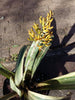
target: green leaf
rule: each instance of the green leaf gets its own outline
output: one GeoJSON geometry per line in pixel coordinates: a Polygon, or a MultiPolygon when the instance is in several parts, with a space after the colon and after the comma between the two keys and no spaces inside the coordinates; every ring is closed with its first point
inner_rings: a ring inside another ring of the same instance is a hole
{"type": "Polygon", "coordinates": [[[31,100],[70,100],[70,95],[62,97],[56,97],[44,95],[34,92],[30,91],[28,91],[28,99],[31,100]]]}
{"type": "Polygon", "coordinates": [[[51,88],[51,90],[64,89],[75,89],[75,72],[74,72],[61,76],[48,80],[37,84],[36,87],[38,90],[50,90],[51,88]]]}
{"type": "Polygon", "coordinates": [[[20,89],[18,89],[14,82],[13,78],[11,76],[10,78],[10,86],[12,90],[16,92],[19,96],[22,96],[22,93],[20,89]]]}
{"type": "Polygon", "coordinates": [[[15,70],[18,68],[21,61],[24,54],[24,52],[25,54],[28,46],[29,45],[24,45],[20,50],[18,56],[18,58],[16,64],[16,69],[15,70]]]}
{"type": "Polygon", "coordinates": [[[38,55],[36,57],[33,67],[32,72],[32,76],[31,77],[33,78],[35,72],[38,66],[43,58],[47,52],[49,48],[50,47],[44,47],[43,50],[39,51],[38,55]]]}
{"type": "Polygon", "coordinates": [[[17,94],[14,92],[12,92],[0,98],[0,100],[11,100],[9,99],[14,98],[17,94]]]}
{"type": "Polygon", "coordinates": [[[28,72],[29,73],[30,71],[30,75],[31,75],[33,64],[37,54],[38,54],[39,48],[37,46],[38,42],[33,42],[28,52],[25,63],[25,70],[24,77],[27,73],[28,72]]]}
{"type": "Polygon", "coordinates": [[[14,73],[10,71],[1,64],[0,65],[0,74],[1,74],[9,79],[10,79],[11,75],[13,78],[14,74],[14,73]]]}
{"type": "Polygon", "coordinates": [[[24,68],[26,67],[24,65],[25,61],[24,63],[25,57],[26,52],[25,52],[27,48],[27,46],[23,46],[20,51],[19,53],[18,60],[16,65],[16,69],[14,70],[16,70],[15,77],[15,83],[18,87],[19,86],[23,78],[24,68]]]}

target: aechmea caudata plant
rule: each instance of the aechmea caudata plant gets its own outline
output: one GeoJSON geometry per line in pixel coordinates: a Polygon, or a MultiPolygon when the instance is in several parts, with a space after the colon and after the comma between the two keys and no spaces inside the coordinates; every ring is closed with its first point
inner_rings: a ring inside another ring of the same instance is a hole
{"type": "Polygon", "coordinates": [[[65,96],[61,97],[57,97],[49,96],[42,94],[38,93],[38,91],[48,90],[52,90],[67,89],[75,89],[75,72],[69,73],[69,74],[58,77],[51,79],[48,80],[40,83],[33,82],[33,77],[35,74],[37,68],[43,58],[46,54],[50,47],[52,43],[53,37],[53,28],[52,23],[53,19],[53,15],[52,11],[50,11],[45,18],[41,16],[40,15],[39,21],[41,25],[40,27],[38,24],[34,23],[33,27],[28,31],[29,35],[29,36],[28,40],[33,41],[29,49],[28,54],[27,51],[28,46],[23,46],[20,51],[19,53],[17,63],[16,61],[15,73],[11,72],[7,69],[1,64],[0,65],[0,73],[6,77],[10,80],[10,86],[13,91],[7,95],[4,95],[6,96],[0,98],[0,100],[9,100],[17,95],[18,95],[21,100],[69,100],[71,95],[70,93],[65,96]],[[26,54],[27,52],[27,56],[26,54]]]}

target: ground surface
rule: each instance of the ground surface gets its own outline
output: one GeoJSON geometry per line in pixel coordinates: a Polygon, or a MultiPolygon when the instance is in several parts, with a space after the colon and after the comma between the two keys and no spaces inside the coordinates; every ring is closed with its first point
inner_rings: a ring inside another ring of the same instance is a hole
{"type": "MultiPolygon", "coordinates": [[[[30,43],[28,42],[27,37],[28,39],[28,32],[27,32],[32,26],[34,22],[37,22],[38,24],[38,19],[40,15],[44,16],[44,18],[49,10],[52,10],[54,13],[55,23],[54,21],[55,33],[55,37],[53,45],[67,44],[74,43],[70,45],[72,46],[67,47],[66,52],[66,54],[62,56],[50,58],[55,60],[51,60],[52,71],[54,71],[53,75],[57,73],[53,70],[57,70],[54,68],[56,68],[60,69],[59,65],[60,67],[61,65],[61,69],[57,75],[62,74],[61,72],[66,73],[66,72],[70,72],[75,71],[75,0],[28,0],[30,1],[24,0],[0,0],[0,59],[6,58],[7,60],[3,62],[4,65],[11,70],[12,70],[15,65],[15,62],[12,62],[7,59],[9,59],[11,55],[16,54],[18,53],[21,47],[25,44],[25,45],[30,43]],[[20,45],[17,47],[13,47],[13,45],[20,45]],[[68,70],[65,72],[61,71],[65,69],[68,70]],[[69,54],[71,55],[67,55],[67,51],[69,54]],[[55,66],[54,64],[55,62],[55,66]]],[[[2,84],[4,79],[5,78],[0,75],[0,96],[2,96],[2,84]]],[[[56,91],[53,92],[51,91],[52,96],[54,93],[55,95],[59,94],[63,94],[65,92],[58,91],[61,93],[57,93],[56,91]]],[[[70,100],[74,100],[75,96],[75,91],[72,91],[73,93],[72,99],[70,100]]],[[[61,50],[62,52],[62,49],[61,50]]]]}

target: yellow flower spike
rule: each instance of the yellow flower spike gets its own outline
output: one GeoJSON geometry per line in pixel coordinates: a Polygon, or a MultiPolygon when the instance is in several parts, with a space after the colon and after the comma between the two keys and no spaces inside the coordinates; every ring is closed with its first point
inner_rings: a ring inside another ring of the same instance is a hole
{"type": "Polygon", "coordinates": [[[31,32],[32,31],[28,31],[28,32],[31,37],[35,37],[34,36],[31,32]]]}
{"type": "Polygon", "coordinates": [[[45,33],[49,33],[49,30],[47,29],[42,31],[45,33]]]}
{"type": "Polygon", "coordinates": [[[42,26],[44,27],[41,29],[46,30],[46,26],[42,26]]]}
{"type": "Polygon", "coordinates": [[[50,11],[47,15],[47,20],[50,20],[53,15],[52,11],[50,11]]]}
{"type": "Polygon", "coordinates": [[[50,38],[49,37],[44,40],[48,42],[50,38]]]}
{"type": "Polygon", "coordinates": [[[47,28],[50,28],[51,27],[51,23],[48,23],[47,28]]]}
{"type": "Polygon", "coordinates": [[[46,39],[45,37],[44,41],[48,41],[47,37],[46,39]]]}
{"type": "Polygon", "coordinates": [[[51,18],[49,22],[51,23],[53,20],[53,18],[51,18]]]}
{"type": "Polygon", "coordinates": [[[42,35],[42,38],[45,38],[49,35],[51,34],[48,32],[43,34],[42,32],[43,37],[42,35]]]}
{"type": "Polygon", "coordinates": [[[47,16],[49,20],[50,13],[47,13],[47,16]]]}
{"type": "Polygon", "coordinates": [[[49,12],[52,18],[53,14],[53,13],[50,9],[50,12],[49,12]]]}
{"type": "Polygon", "coordinates": [[[42,16],[40,16],[39,21],[41,25],[42,23],[42,16]]]}
{"type": "Polygon", "coordinates": [[[40,35],[38,35],[38,41],[40,39],[40,35]]]}
{"type": "Polygon", "coordinates": [[[53,18],[51,18],[51,19],[47,21],[46,25],[49,27],[50,27],[53,20],[53,18]]]}
{"type": "Polygon", "coordinates": [[[51,37],[49,40],[50,41],[52,41],[51,37]]]}
{"type": "Polygon", "coordinates": [[[28,33],[31,37],[32,34],[30,30],[28,30],[28,33]]]}
{"type": "Polygon", "coordinates": [[[31,27],[31,32],[34,38],[35,34],[35,33],[31,27]]]}
{"type": "Polygon", "coordinates": [[[38,33],[40,36],[41,31],[42,30],[38,29],[38,33]]]}
{"type": "Polygon", "coordinates": [[[52,11],[51,10],[50,13],[50,19],[53,15],[52,11]]]}
{"type": "Polygon", "coordinates": [[[39,25],[35,23],[34,23],[33,27],[36,31],[38,29],[39,25]]]}
{"type": "Polygon", "coordinates": [[[49,34],[53,35],[53,31],[49,34]]]}
{"type": "Polygon", "coordinates": [[[39,44],[36,46],[38,46],[40,50],[42,50],[44,46],[50,46],[51,44],[50,43],[52,40],[51,36],[52,38],[53,35],[53,31],[52,33],[53,26],[51,24],[53,20],[53,16],[52,18],[53,13],[50,11],[47,15],[47,17],[45,18],[41,16],[40,15],[39,21],[41,25],[41,29],[38,24],[34,23],[33,28],[28,32],[30,36],[30,40],[37,41],[39,41],[39,44]]]}
{"type": "Polygon", "coordinates": [[[45,24],[45,18],[43,16],[42,22],[42,26],[46,25],[45,24]]]}
{"type": "Polygon", "coordinates": [[[53,29],[53,26],[52,26],[47,29],[51,30],[53,29]]]}
{"type": "Polygon", "coordinates": [[[50,38],[51,37],[49,33],[46,37],[46,38],[50,38]]]}
{"type": "Polygon", "coordinates": [[[45,29],[43,30],[48,30],[49,26],[50,25],[46,25],[45,29]]]}
{"type": "Polygon", "coordinates": [[[47,47],[52,45],[50,44],[48,44],[44,46],[46,46],[47,47]]]}
{"type": "Polygon", "coordinates": [[[46,16],[46,24],[49,18],[49,16],[46,16]]]}
{"type": "Polygon", "coordinates": [[[33,29],[31,27],[31,33],[34,33],[33,29]]]}
{"type": "Polygon", "coordinates": [[[29,41],[33,41],[34,39],[30,36],[28,39],[29,41]]]}
{"type": "Polygon", "coordinates": [[[47,42],[43,42],[44,45],[48,43],[47,42]]]}

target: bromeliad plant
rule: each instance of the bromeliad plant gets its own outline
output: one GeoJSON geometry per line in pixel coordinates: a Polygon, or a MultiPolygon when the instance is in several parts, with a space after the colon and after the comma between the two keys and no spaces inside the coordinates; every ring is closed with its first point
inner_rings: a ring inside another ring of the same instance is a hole
{"type": "Polygon", "coordinates": [[[30,31],[28,31],[29,33],[29,40],[34,42],[32,43],[28,52],[27,57],[25,57],[27,48],[27,46],[23,46],[20,51],[19,54],[18,59],[16,64],[15,73],[11,72],[2,65],[0,63],[0,73],[6,77],[10,80],[10,86],[13,91],[9,94],[4,96],[5,97],[0,98],[0,100],[9,100],[17,95],[22,99],[20,100],[68,100],[70,97],[70,95],[67,95],[63,97],[57,97],[49,96],[38,93],[38,91],[44,90],[65,89],[75,89],[75,72],[67,74],[67,75],[62,76],[51,79],[48,80],[40,83],[33,82],[32,80],[36,70],[41,61],[46,54],[52,43],[53,36],[53,32],[52,31],[53,27],[51,23],[52,23],[53,19],[53,15],[51,11],[47,14],[47,17],[45,18],[41,16],[39,19],[41,25],[41,29],[38,24],[34,24],[30,31]]]}

